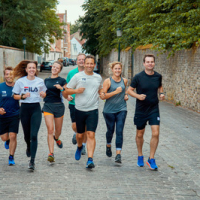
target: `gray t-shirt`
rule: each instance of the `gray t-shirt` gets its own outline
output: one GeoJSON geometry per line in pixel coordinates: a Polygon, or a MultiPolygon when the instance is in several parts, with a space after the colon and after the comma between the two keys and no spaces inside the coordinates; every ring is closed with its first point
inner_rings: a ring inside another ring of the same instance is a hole
{"type": "Polygon", "coordinates": [[[70,81],[67,85],[67,89],[68,88],[76,89],[84,87],[85,88],[84,92],[80,94],[76,94],[75,103],[75,107],[77,110],[84,111],[89,111],[93,110],[98,109],[99,98],[99,94],[98,92],[102,87],[102,79],[100,75],[95,73],[92,74],[94,75],[86,75],[84,71],[83,71],[74,75],[70,81]]]}

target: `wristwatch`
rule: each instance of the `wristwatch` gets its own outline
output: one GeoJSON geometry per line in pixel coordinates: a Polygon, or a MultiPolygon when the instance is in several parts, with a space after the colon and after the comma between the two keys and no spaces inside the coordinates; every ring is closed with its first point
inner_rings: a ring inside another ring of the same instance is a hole
{"type": "Polygon", "coordinates": [[[65,91],[65,90],[64,86],[62,90],[60,90],[61,92],[65,91]]]}
{"type": "Polygon", "coordinates": [[[24,95],[22,92],[21,96],[21,100],[25,100],[27,98],[23,98],[23,94],[24,95]]]}

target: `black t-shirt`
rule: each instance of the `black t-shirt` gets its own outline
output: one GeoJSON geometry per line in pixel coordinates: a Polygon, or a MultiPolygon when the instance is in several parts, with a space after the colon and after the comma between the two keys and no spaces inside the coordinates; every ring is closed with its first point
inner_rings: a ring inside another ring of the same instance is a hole
{"type": "Polygon", "coordinates": [[[49,78],[51,77],[47,78],[46,78],[44,82],[47,88],[46,93],[46,97],[44,98],[44,102],[47,103],[57,103],[62,102],[62,95],[61,91],[54,86],[56,84],[60,84],[58,85],[64,86],[66,84],[66,80],[63,78],[59,77],[55,78],[49,78]]]}
{"type": "Polygon", "coordinates": [[[137,94],[145,94],[146,96],[145,100],[142,101],[137,99],[136,102],[136,107],[135,114],[139,114],[146,115],[156,112],[159,112],[158,105],[159,102],[158,97],[158,89],[161,85],[162,86],[162,75],[154,71],[154,73],[153,75],[149,75],[145,73],[145,71],[139,72],[141,73],[136,74],[132,81],[130,85],[132,88],[136,88],[137,94]]]}

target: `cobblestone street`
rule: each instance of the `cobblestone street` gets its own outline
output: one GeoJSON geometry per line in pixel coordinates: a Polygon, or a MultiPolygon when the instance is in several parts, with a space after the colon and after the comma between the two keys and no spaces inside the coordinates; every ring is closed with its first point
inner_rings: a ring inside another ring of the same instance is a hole
{"type": "MultiPolygon", "coordinates": [[[[26,156],[26,147],[21,126],[18,136],[18,144],[15,155],[16,166],[8,166],[8,150],[5,150],[3,141],[0,142],[1,149],[0,154],[0,199],[22,199],[26,200],[33,199],[67,199],[74,200],[82,199],[86,200],[93,199],[97,200],[104,199],[111,199],[144,200],[148,199],[165,200],[171,199],[182,200],[196,200],[200,199],[200,116],[199,114],[165,102],[160,103],[161,124],[160,129],[160,140],[156,155],[156,162],[158,165],[158,171],[150,171],[146,165],[142,168],[137,167],[137,150],[135,142],[135,137],[136,129],[133,124],[133,120],[135,105],[135,99],[130,98],[128,102],[128,113],[124,130],[124,141],[122,155],[122,165],[115,164],[114,160],[115,154],[115,137],[112,143],[113,156],[109,158],[105,154],[106,146],[106,137],[105,139],[106,127],[102,113],[104,101],[100,100],[99,109],[99,122],[96,134],[96,148],[94,158],[95,168],[92,170],[86,170],[87,155],[82,156],[81,161],[76,161],[74,157],[76,146],[72,144],[71,139],[73,134],[67,101],[65,99],[65,105],[66,109],[61,137],[60,138],[63,142],[63,148],[59,149],[55,146],[55,163],[50,165],[47,160],[48,152],[46,124],[43,116],[41,127],[38,136],[38,148],[36,158],[36,168],[34,172],[28,172],[28,164],[29,160],[26,156]]],[[[143,150],[146,163],[149,155],[149,146],[151,135],[150,125],[146,127],[145,140],[143,150]]],[[[67,74],[73,67],[65,67],[61,75],[62,77],[66,78],[67,74]]],[[[50,72],[41,72],[40,77],[45,78],[49,76],[50,72]]]]}

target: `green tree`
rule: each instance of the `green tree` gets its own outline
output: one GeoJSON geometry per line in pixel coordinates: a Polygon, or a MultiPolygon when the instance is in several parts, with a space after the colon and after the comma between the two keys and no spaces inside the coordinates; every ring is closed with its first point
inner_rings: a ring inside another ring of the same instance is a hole
{"type": "Polygon", "coordinates": [[[0,44],[8,46],[11,46],[19,48],[23,48],[22,39],[25,35],[27,42],[26,49],[32,52],[41,53],[43,48],[47,53],[49,50],[50,44],[53,40],[53,36],[57,38],[62,38],[62,33],[61,24],[57,15],[56,14],[56,10],[57,0],[37,0],[33,1],[21,0],[0,0],[0,11],[1,9],[0,18],[0,44]]]}
{"type": "Polygon", "coordinates": [[[72,34],[76,32],[80,29],[81,23],[79,20],[76,20],[74,24],[70,24],[70,34],[72,34]]]}

